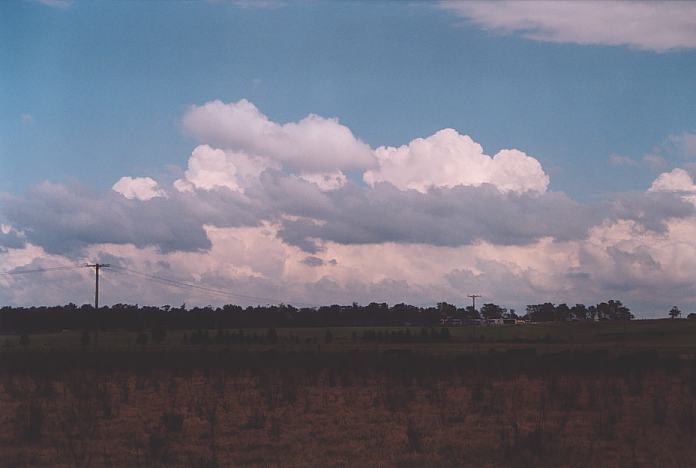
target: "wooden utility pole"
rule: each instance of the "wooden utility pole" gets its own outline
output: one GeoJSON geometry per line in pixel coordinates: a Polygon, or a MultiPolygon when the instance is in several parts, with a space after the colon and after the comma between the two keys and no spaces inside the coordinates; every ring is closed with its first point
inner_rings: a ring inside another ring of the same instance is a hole
{"type": "Polygon", "coordinates": [[[473,294],[466,296],[472,298],[472,305],[475,310],[475,306],[476,298],[482,297],[481,295],[473,294]]]}
{"type": "Polygon", "coordinates": [[[95,293],[94,306],[96,315],[95,317],[96,321],[95,334],[95,345],[99,344],[98,343],[98,337],[99,323],[98,319],[99,303],[99,274],[100,268],[105,268],[110,267],[110,264],[104,264],[97,263],[93,264],[88,264],[85,266],[95,269],[95,293]]]}

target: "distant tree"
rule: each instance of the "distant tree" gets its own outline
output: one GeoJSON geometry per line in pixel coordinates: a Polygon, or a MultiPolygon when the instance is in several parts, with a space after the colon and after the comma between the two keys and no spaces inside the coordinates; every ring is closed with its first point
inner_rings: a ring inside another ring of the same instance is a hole
{"type": "Polygon", "coordinates": [[[681,310],[676,306],[673,306],[669,312],[669,315],[671,319],[675,319],[680,317],[682,314],[681,310]]]}
{"type": "Polygon", "coordinates": [[[437,307],[441,314],[446,315],[450,315],[455,314],[457,310],[456,306],[453,305],[446,302],[439,302],[438,304],[437,302],[437,307]]]}
{"type": "Polygon", "coordinates": [[[567,304],[563,303],[556,306],[554,314],[554,320],[559,321],[568,321],[571,316],[571,310],[567,304]]]}
{"type": "Polygon", "coordinates": [[[696,319],[696,313],[690,313],[687,315],[687,319],[691,320],[696,319]]]}
{"type": "Polygon", "coordinates": [[[22,334],[20,337],[20,338],[19,342],[21,346],[25,347],[29,346],[30,342],[30,339],[28,334],[22,334]]]}
{"type": "Polygon", "coordinates": [[[477,310],[472,306],[467,306],[464,311],[464,315],[466,319],[473,320],[482,318],[481,317],[481,316],[477,310]]]}
{"type": "Polygon", "coordinates": [[[584,321],[588,319],[588,310],[584,304],[577,304],[571,308],[570,311],[571,318],[580,321],[584,321]]]}
{"type": "Polygon", "coordinates": [[[588,312],[588,318],[593,321],[594,321],[598,319],[598,314],[597,307],[593,305],[591,306],[589,306],[587,310],[588,312]]]}
{"type": "Polygon", "coordinates": [[[619,300],[610,300],[607,302],[603,302],[597,305],[597,313],[600,320],[631,320],[633,316],[628,308],[623,305],[619,300]]]}
{"type": "Polygon", "coordinates": [[[551,303],[543,303],[545,304],[527,305],[527,315],[530,320],[536,322],[548,322],[554,320],[555,312],[555,306],[551,303]]]}
{"type": "Polygon", "coordinates": [[[491,303],[486,303],[481,308],[481,314],[484,318],[489,320],[492,319],[497,319],[502,318],[504,310],[499,306],[495,304],[491,303]]]}

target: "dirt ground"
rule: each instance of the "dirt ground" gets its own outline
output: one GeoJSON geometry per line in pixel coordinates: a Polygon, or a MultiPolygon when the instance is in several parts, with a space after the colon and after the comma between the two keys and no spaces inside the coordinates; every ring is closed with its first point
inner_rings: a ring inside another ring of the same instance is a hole
{"type": "Polygon", "coordinates": [[[696,372],[689,366],[672,369],[651,368],[615,376],[599,373],[553,371],[545,373],[514,372],[498,375],[463,369],[449,375],[402,372],[379,373],[373,370],[287,369],[128,372],[72,371],[57,373],[8,373],[0,376],[0,461],[7,466],[423,466],[692,466],[696,451],[696,372]]]}

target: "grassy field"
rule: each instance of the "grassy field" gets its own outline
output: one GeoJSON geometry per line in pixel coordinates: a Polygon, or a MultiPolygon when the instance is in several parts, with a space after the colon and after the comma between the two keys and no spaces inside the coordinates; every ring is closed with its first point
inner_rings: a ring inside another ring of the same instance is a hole
{"type": "MultiPolygon", "coordinates": [[[[373,327],[283,328],[277,329],[278,343],[271,347],[283,350],[314,348],[335,351],[354,349],[410,349],[417,353],[440,354],[503,351],[510,349],[534,347],[538,353],[555,352],[565,349],[574,350],[606,349],[616,353],[645,349],[657,349],[660,353],[687,357],[696,356],[696,321],[663,319],[626,322],[575,323],[540,323],[524,325],[449,327],[450,339],[442,342],[401,343],[388,341],[370,342],[362,339],[364,332],[369,331],[387,333],[408,331],[415,336],[421,332],[422,327],[373,327]],[[332,341],[327,344],[325,338],[327,329],[331,331],[332,341]]],[[[190,336],[192,331],[170,330],[162,344],[154,344],[151,339],[146,347],[136,344],[139,333],[122,331],[100,331],[98,337],[98,347],[112,349],[157,349],[183,347],[184,335],[190,336]]],[[[28,349],[54,349],[79,348],[82,331],[66,331],[61,333],[31,334],[28,349]]],[[[0,352],[20,349],[20,337],[16,335],[0,335],[0,352]]],[[[268,342],[231,345],[238,348],[265,349],[269,347],[268,342]]],[[[265,329],[245,329],[244,334],[265,337],[269,330],[265,329]]],[[[206,330],[213,339],[217,330],[206,330]]],[[[92,331],[90,348],[94,348],[94,336],[92,331]]]]}
{"type": "MultiPolygon", "coordinates": [[[[163,344],[136,345],[136,332],[100,332],[98,345],[81,346],[79,331],[31,336],[28,346],[20,346],[18,336],[3,336],[0,357],[0,466],[118,467],[143,466],[190,467],[251,466],[607,466],[692,466],[696,449],[696,322],[660,320],[627,323],[569,324],[450,328],[450,340],[402,343],[362,341],[363,332],[404,332],[404,328],[331,328],[332,341],[325,344],[326,328],[277,329],[277,343],[195,346],[181,344],[185,332],[169,331],[163,344]]],[[[266,336],[267,329],[245,330],[246,335],[266,336]]]]}

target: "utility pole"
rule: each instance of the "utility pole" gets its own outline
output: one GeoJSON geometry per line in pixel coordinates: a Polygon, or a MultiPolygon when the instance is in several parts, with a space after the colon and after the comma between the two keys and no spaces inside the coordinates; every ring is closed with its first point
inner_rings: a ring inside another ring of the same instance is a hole
{"type": "Polygon", "coordinates": [[[99,274],[100,268],[105,268],[110,267],[110,264],[104,264],[97,263],[93,264],[88,264],[84,266],[96,269],[95,270],[95,294],[94,305],[96,316],[97,323],[95,329],[95,345],[99,344],[98,343],[98,333],[99,325],[98,321],[99,299],[99,274]]]}
{"type": "Polygon", "coordinates": [[[473,294],[466,296],[472,298],[472,305],[475,310],[475,306],[476,298],[482,297],[481,295],[473,294]]]}
{"type": "MultiPolygon", "coordinates": [[[[476,319],[471,319],[473,320],[472,329],[472,343],[475,342],[476,332],[476,319]]],[[[473,294],[466,296],[472,298],[472,306],[474,311],[476,310],[475,307],[475,302],[477,297],[481,297],[481,295],[473,294]]]]}

